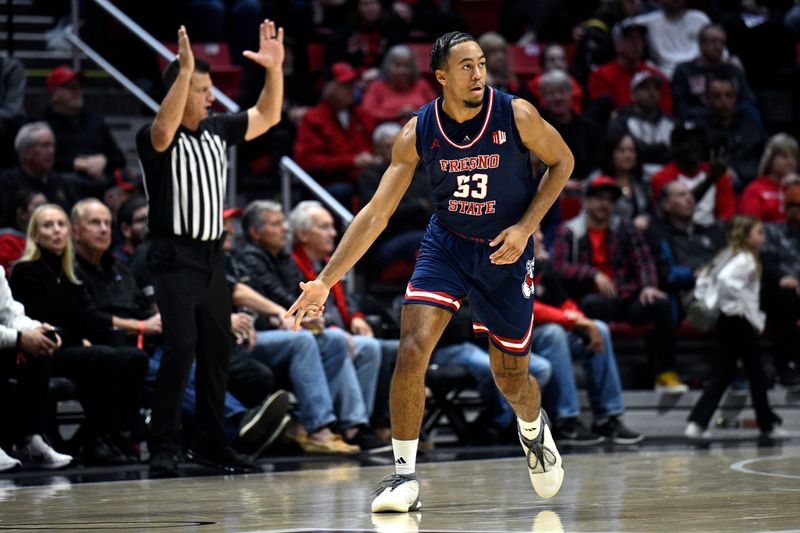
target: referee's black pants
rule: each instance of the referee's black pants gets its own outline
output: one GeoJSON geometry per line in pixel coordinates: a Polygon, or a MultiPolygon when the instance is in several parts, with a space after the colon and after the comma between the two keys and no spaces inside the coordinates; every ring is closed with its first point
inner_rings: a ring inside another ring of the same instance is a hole
{"type": "Polygon", "coordinates": [[[152,453],[160,452],[178,455],[182,399],[193,360],[197,358],[196,379],[196,408],[197,422],[195,441],[211,453],[221,452],[226,445],[223,421],[224,394],[226,389],[230,354],[233,346],[231,332],[231,297],[225,274],[225,260],[220,241],[208,242],[177,238],[154,238],[149,249],[147,260],[154,277],[157,304],[161,313],[164,351],[154,388],[149,445],[152,453]]]}

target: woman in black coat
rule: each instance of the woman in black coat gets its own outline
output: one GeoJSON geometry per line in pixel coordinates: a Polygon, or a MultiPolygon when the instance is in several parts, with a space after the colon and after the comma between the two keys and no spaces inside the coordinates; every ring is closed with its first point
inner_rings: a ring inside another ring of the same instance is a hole
{"type": "Polygon", "coordinates": [[[53,325],[63,341],[62,347],[53,356],[53,375],[66,377],[76,383],[87,420],[81,429],[84,464],[122,464],[134,461],[129,438],[136,425],[147,366],[147,354],[141,350],[127,346],[115,347],[92,344],[89,339],[112,328],[112,316],[97,310],[88,293],[75,274],[73,245],[70,238],[71,228],[66,213],[58,205],[46,204],[35,210],[29,223],[25,253],[14,268],[10,284],[16,299],[24,305],[28,316],[53,325]]]}

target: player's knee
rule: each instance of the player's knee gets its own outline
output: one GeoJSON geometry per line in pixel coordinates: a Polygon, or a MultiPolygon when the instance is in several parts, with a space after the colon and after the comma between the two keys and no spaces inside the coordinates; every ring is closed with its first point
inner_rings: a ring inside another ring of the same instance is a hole
{"type": "Polygon", "coordinates": [[[513,403],[524,395],[528,386],[529,376],[527,372],[514,374],[495,374],[495,382],[502,395],[513,403]]]}

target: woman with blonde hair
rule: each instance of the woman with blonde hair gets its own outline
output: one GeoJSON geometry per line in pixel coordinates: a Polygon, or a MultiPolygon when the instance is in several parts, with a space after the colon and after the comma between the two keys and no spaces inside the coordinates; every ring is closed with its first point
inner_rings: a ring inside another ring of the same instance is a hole
{"type": "Polygon", "coordinates": [[[75,274],[70,222],[64,210],[56,204],[44,204],[34,211],[29,222],[25,252],[14,268],[10,284],[16,299],[23,304],[29,317],[54,326],[63,343],[53,356],[53,375],[69,378],[78,386],[79,397],[87,418],[81,429],[84,464],[122,464],[134,462],[129,435],[122,434],[135,428],[148,364],[146,352],[126,346],[115,347],[90,344],[90,339],[112,329],[112,316],[97,310],[86,289],[75,274]]]}
{"type": "Polygon", "coordinates": [[[791,135],[784,133],[777,133],[770,138],[763,152],[758,171],[758,177],[744,188],[739,204],[739,213],[752,216],[764,222],[781,222],[785,220],[786,216],[783,199],[783,189],[786,185],[785,180],[791,180],[793,174],[797,173],[798,159],[798,142],[791,135]]]}
{"type": "MultiPolygon", "coordinates": [[[[741,360],[744,372],[750,383],[751,397],[762,439],[787,437],[789,433],[780,428],[781,420],[770,408],[767,395],[767,383],[758,345],[758,339],[764,328],[766,315],[760,310],[760,296],[761,266],[758,255],[764,240],[764,223],[753,217],[740,215],[733,218],[729,227],[727,245],[700,273],[697,286],[703,285],[701,279],[708,275],[716,288],[713,307],[708,311],[717,312],[716,333],[718,347],[713,376],[706,384],[702,394],[690,413],[685,434],[690,439],[709,438],[708,426],[724,392],[737,375],[737,361],[741,360]]],[[[697,296],[710,301],[696,291],[697,296]]]]}

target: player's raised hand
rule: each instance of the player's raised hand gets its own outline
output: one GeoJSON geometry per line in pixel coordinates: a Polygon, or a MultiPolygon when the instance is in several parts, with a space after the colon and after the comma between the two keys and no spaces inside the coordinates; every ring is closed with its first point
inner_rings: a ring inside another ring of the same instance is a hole
{"type": "Polygon", "coordinates": [[[492,248],[502,244],[502,246],[489,256],[492,264],[500,265],[505,264],[511,264],[517,261],[524,251],[531,236],[531,233],[515,225],[504,230],[489,243],[492,248]]]}
{"type": "Polygon", "coordinates": [[[259,34],[259,49],[257,53],[249,50],[243,52],[243,56],[257,63],[265,68],[270,68],[282,65],[285,53],[283,43],[284,33],[283,28],[276,29],[274,22],[266,18],[260,25],[259,34]]]}
{"type": "Polygon", "coordinates": [[[194,70],[195,64],[194,57],[187,32],[185,26],[181,25],[178,31],[178,58],[180,69],[192,73],[194,70]]]}
{"type": "Polygon", "coordinates": [[[318,317],[322,315],[325,309],[324,304],[327,300],[329,293],[329,288],[324,285],[319,279],[300,283],[300,287],[303,292],[287,311],[285,317],[288,318],[294,315],[294,330],[298,330],[304,317],[318,317]]]}

